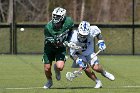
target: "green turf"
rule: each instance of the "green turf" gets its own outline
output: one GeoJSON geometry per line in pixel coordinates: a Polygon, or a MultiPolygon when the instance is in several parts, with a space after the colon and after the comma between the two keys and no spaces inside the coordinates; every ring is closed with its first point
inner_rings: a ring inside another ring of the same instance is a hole
{"type": "Polygon", "coordinates": [[[0,93],[140,93],[140,66],[140,56],[99,56],[101,64],[103,65],[106,70],[114,74],[116,78],[116,80],[114,81],[110,81],[107,79],[101,76],[100,74],[96,73],[98,77],[102,82],[103,84],[103,88],[101,89],[94,89],[93,87],[95,86],[95,82],[94,82],[86,77],[84,73],[83,74],[83,75],[78,78],[76,78],[73,82],[69,82],[65,79],[65,75],[67,71],[73,71],[76,69],[72,69],[71,66],[72,63],[70,59],[67,61],[64,69],[62,73],[62,77],[61,81],[57,81],[55,78],[53,69],[52,67],[53,76],[53,80],[54,84],[51,89],[46,90],[38,87],[43,87],[43,86],[46,81],[46,80],[43,69],[43,65],[41,61],[42,56],[40,55],[0,55],[0,93]]]}

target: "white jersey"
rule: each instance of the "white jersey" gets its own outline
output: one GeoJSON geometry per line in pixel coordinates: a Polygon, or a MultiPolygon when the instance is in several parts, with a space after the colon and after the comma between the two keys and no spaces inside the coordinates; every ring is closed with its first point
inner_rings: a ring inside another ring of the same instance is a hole
{"type": "MultiPolygon", "coordinates": [[[[79,42],[77,37],[79,36],[77,36],[78,34],[77,35],[78,31],[76,30],[74,30],[74,32],[71,38],[70,42],[72,42],[76,44],[77,46],[81,46],[82,48],[82,54],[80,55],[87,56],[93,53],[94,53],[94,37],[96,37],[100,32],[101,34],[101,30],[96,26],[90,26],[90,32],[88,36],[87,41],[83,43],[79,42]]],[[[70,55],[76,55],[74,54],[78,51],[77,50],[70,48],[70,55]]]]}

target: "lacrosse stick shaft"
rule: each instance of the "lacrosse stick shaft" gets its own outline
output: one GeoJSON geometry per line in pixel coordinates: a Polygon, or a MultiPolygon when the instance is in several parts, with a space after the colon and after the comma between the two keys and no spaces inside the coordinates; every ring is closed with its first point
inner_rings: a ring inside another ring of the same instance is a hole
{"type": "Polygon", "coordinates": [[[94,60],[94,57],[98,55],[101,51],[102,50],[98,50],[93,56],[91,60],[94,60]]]}
{"type": "Polygon", "coordinates": [[[94,55],[93,58],[98,55],[101,51],[102,50],[98,50],[94,55]]]}
{"type": "Polygon", "coordinates": [[[80,67],[78,71],[79,72],[81,72],[83,69],[80,67]]]}
{"type": "Polygon", "coordinates": [[[79,73],[84,69],[80,68],[79,69],[79,70],[73,72],[75,75],[79,73]],[[76,72],[76,73],[75,74],[75,72],[76,72]]]}
{"type": "MultiPolygon", "coordinates": [[[[98,50],[93,56],[93,58],[90,60],[94,60],[94,57],[97,56],[101,51],[102,50],[98,50]]],[[[88,61],[88,65],[91,69],[92,68],[90,64],[89,63],[88,61]]]]}

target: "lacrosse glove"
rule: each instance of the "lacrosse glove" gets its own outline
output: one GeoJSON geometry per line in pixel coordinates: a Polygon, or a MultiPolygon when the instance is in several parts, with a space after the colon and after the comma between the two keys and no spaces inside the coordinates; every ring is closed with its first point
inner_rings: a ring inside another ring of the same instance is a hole
{"type": "Polygon", "coordinates": [[[66,41],[62,44],[65,46],[69,47],[73,49],[76,49],[77,50],[81,48],[81,47],[76,45],[76,44],[72,42],[68,42],[66,41]]]}
{"type": "Polygon", "coordinates": [[[68,41],[64,41],[63,45],[67,47],[68,45],[68,41]]]}
{"type": "Polygon", "coordinates": [[[104,40],[99,40],[97,44],[99,48],[99,50],[104,51],[106,48],[106,44],[105,46],[104,40]]]}
{"type": "Polygon", "coordinates": [[[76,64],[78,64],[84,71],[87,67],[87,64],[83,63],[83,60],[78,58],[77,57],[76,64]]]}

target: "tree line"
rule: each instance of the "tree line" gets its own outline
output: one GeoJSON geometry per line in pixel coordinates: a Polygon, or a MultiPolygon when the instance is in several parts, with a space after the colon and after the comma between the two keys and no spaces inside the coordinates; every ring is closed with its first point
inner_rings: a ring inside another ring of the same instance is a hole
{"type": "MultiPolygon", "coordinates": [[[[26,22],[30,22],[34,23],[39,22],[48,22],[50,19],[51,21],[51,14],[54,8],[59,6],[65,8],[67,11],[67,15],[72,17],[75,22],[78,22],[82,20],[86,20],[90,22],[106,23],[115,22],[132,22],[132,0],[0,0],[0,23],[8,23],[12,22],[13,18],[13,10],[14,12],[16,22],[22,22],[20,23],[26,22]],[[13,7],[14,4],[14,9],[13,7]]],[[[139,16],[140,14],[138,12],[139,0],[135,0],[135,4],[136,18],[137,19],[139,20],[139,16]]]]}

